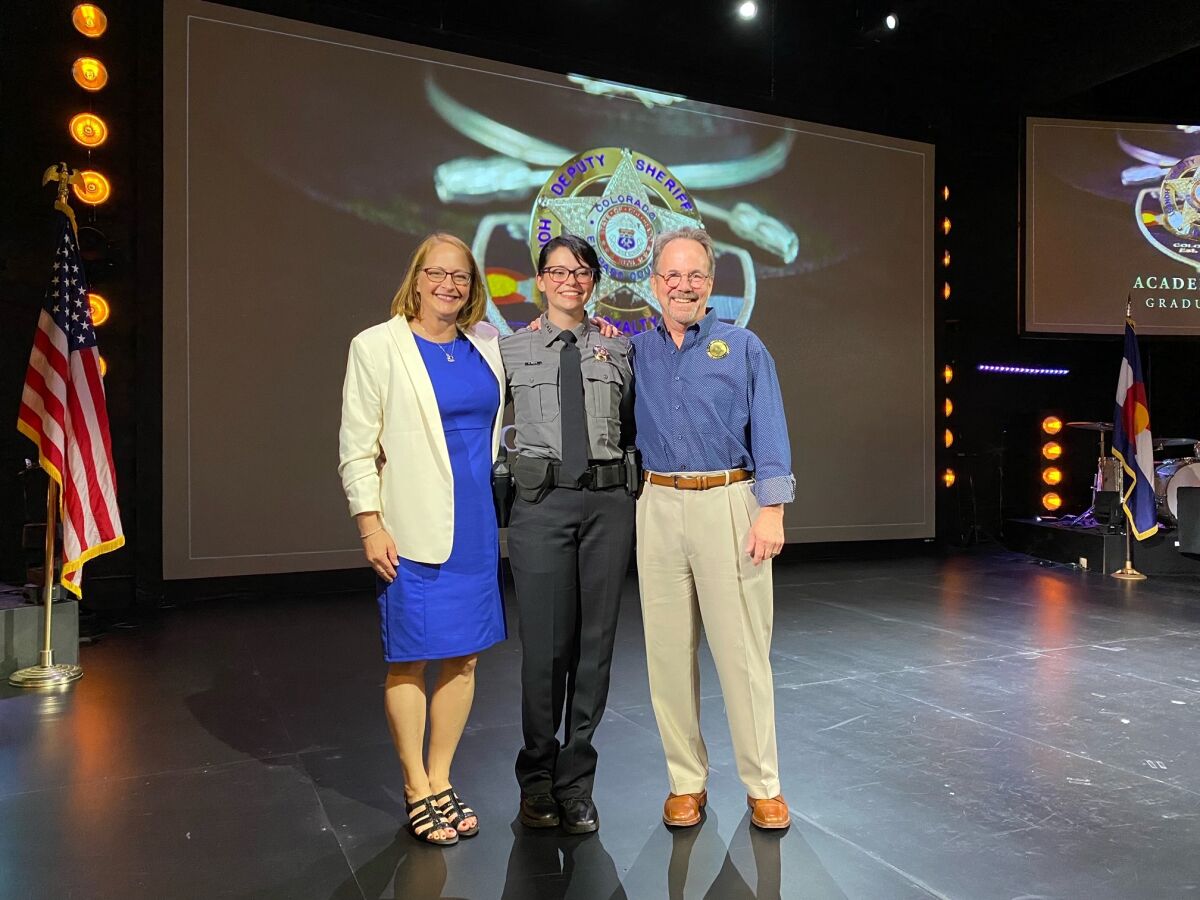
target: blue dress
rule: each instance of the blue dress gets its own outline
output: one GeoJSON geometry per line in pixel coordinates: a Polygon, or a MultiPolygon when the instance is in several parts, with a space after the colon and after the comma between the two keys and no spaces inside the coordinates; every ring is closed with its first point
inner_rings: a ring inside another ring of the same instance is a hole
{"type": "Polygon", "coordinates": [[[428,564],[401,558],[396,578],[390,585],[377,579],[384,654],[388,662],[442,659],[476,653],[508,637],[501,598],[498,534],[491,489],[492,436],[500,388],[493,371],[474,345],[460,336],[452,351],[456,361],[449,362],[440,345],[414,335],[436,396],[448,448],[454,484],[454,534],[450,556],[444,564],[428,564]]]}

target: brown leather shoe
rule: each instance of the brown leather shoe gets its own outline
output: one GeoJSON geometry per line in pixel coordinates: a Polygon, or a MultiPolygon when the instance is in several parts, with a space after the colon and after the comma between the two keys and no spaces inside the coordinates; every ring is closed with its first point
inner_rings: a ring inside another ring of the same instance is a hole
{"type": "Polygon", "coordinates": [[[707,804],[707,790],[698,793],[677,795],[673,793],[669,794],[664,804],[663,820],[666,825],[674,827],[689,827],[698,824],[701,819],[701,809],[707,804]]]}
{"type": "Polygon", "coordinates": [[[782,829],[790,827],[790,814],[786,802],[781,794],[773,798],[765,799],[758,799],[747,797],[748,805],[752,812],[751,820],[753,825],[765,829],[782,829]]]}

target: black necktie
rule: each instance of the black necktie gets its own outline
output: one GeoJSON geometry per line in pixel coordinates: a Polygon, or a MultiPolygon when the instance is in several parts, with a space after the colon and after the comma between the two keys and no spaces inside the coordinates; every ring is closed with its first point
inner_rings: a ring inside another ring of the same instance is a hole
{"type": "Polygon", "coordinates": [[[583,382],[581,367],[581,355],[573,331],[563,330],[559,337],[562,342],[560,361],[560,408],[562,456],[561,475],[566,480],[576,482],[588,468],[588,442],[587,421],[584,405],[583,382]]]}

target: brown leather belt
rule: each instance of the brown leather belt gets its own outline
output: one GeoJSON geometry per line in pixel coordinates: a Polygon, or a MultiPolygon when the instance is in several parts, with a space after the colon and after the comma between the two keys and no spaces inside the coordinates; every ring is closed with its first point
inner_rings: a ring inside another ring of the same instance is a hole
{"type": "Polygon", "coordinates": [[[748,480],[753,477],[753,473],[744,469],[737,469],[719,473],[714,473],[696,476],[674,475],[667,475],[646,471],[644,475],[645,481],[658,486],[670,487],[680,490],[706,490],[748,480]]]}

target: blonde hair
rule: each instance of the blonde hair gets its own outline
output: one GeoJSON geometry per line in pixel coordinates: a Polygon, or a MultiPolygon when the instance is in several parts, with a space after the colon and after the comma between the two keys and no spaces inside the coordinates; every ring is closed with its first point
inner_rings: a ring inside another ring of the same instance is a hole
{"type": "Polygon", "coordinates": [[[481,321],[486,316],[487,290],[483,275],[469,247],[458,237],[442,232],[435,232],[426,237],[414,251],[404,276],[391,304],[391,316],[401,314],[410,320],[419,316],[420,300],[417,290],[417,278],[430,251],[438,244],[448,244],[462,251],[468,260],[472,279],[466,303],[458,313],[457,325],[465,330],[481,321]]]}

